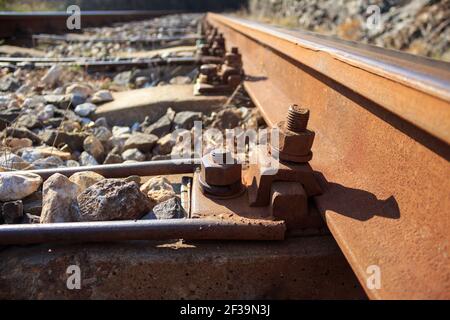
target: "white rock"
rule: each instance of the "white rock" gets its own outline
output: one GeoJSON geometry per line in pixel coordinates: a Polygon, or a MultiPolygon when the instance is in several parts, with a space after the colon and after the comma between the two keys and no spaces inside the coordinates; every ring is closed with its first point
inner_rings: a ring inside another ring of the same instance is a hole
{"type": "Polygon", "coordinates": [[[25,148],[20,150],[22,159],[23,159],[28,162],[32,163],[39,159],[45,158],[53,156],[57,156],[63,160],[68,160],[72,157],[71,156],[70,152],[65,152],[53,147],[45,146],[39,146],[41,147],[29,148],[25,148]]]}
{"type": "Polygon", "coordinates": [[[122,136],[126,134],[130,134],[131,132],[130,128],[125,126],[114,126],[112,129],[112,133],[114,137],[118,137],[122,136]]]}
{"type": "Polygon", "coordinates": [[[61,65],[53,65],[41,79],[41,81],[45,83],[46,84],[51,85],[51,86],[56,84],[62,74],[64,69],[63,68],[61,65]]]}
{"type": "Polygon", "coordinates": [[[85,171],[83,172],[78,172],[73,174],[69,179],[73,183],[77,184],[78,188],[78,194],[79,194],[92,185],[104,179],[106,179],[101,175],[92,171],[85,171]]]}
{"type": "Polygon", "coordinates": [[[91,100],[92,102],[97,104],[106,102],[113,101],[114,100],[112,94],[107,90],[100,90],[94,94],[91,100]]]}
{"type": "Polygon", "coordinates": [[[89,96],[92,92],[92,90],[89,86],[81,84],[76,83],[67,87],[65,93],[68,94],[75,94],[81,96],[85,98],[89,96]]]}
{"type": "Polygon", "coordinates": [[[154,177],[150,179],[140,187],[141,192],[147,195],[152,202],[156,204],[163,202],[172,198],[176,195],[172,185],[171,184],[168,179],[164,177],[158,176],[159,177],[154,177]]]}
{"type": "Polygon", "coordinates": [[[77,106],[76,107],[74,111],[77,114],[80,116],[85,117],[96,110],[96,105],[91,103],[84,103],[77,106]]]}
{"type": "Polygon", "coordinates": [[[51,223],[74,222],[79,220],[79,211],[77,202],[78,186],[62,174],[58,173],[54,174],[45,181],[43,185],[43,193],[42,210],[40,219],[40,223],[51,223]]]}
{"type": "Polygon", "coordinates": [[[6,172],[0,174],[0,201],[3,202],[16,200],[20,200],[28,196],[37,191],[40,186],[42,182],[42,178],[39,175],[31,173],[22,173],[6,172]]]}

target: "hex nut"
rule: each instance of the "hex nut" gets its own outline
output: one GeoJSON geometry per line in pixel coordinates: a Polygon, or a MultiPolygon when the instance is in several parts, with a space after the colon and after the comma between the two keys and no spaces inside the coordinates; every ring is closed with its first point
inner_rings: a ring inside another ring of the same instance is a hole
{"type": "Polygon", "coordinates": [[[211,153],[209,153],[201,158],[201,177],[203,181],[210,185],[217,186],[225,186],[233,184],[241,181],[242,165],[237,163],[231,164],[219,164],[215,163],[211,153]]]}
{"type": "Polygon", "coordinates": [[[305,156],[310,154],[312,146],[314,141],[315,133],[314,131],[306,130],[303,132],[298,133],[290,131],[286,128],[285,123],[286,122],[282,121],[277,124],[277,128],[279,129],[279,140],[278,138],[279,145],[277,146],[272,143],[272,147],[280,152],[280,154],[284,154],[294,156],[305,156]]]}

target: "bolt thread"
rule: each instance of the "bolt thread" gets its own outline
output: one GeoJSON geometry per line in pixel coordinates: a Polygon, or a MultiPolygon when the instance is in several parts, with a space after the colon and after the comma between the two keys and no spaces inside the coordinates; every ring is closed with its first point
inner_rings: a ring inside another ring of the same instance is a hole
{"type": "Polygon", "coordinates": [[[299,133],[299,132],[303,132],[306,130],[309,118],[310,113],[308,109],[301,108],[297,105],[291,105],[288,112],[287,119],[286,128],[291,131],[299,133]]]}

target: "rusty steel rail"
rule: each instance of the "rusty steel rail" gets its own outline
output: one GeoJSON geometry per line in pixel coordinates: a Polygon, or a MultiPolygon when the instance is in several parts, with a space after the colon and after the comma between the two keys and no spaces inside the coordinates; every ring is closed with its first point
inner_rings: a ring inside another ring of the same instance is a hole
{"type": "MultiPolygon", "coordinates": [[[[63,32],[67,32],[66,21],[69,15],[67,12],[0,12],[0,38],[27,36],[36,33],[49,32],[54,33],[63,32]]],[[[180,11],[174,10],[155,11],[139,10],[126,10],[124,11],[82,11],[81,16],[83,28],[88,27],[104,26],[116,22],[126,22],[154,18],[166,15],[180,13],[180,11]]]]}
{"type": "Polygon", "coordinates": [[[334,39],[307,32],[290,31],[224,15],[208,14],[207,20],[224,34],[228,47],[237,46],[242,54],[247,77],[245,87],[269,124],[273,125],[284,118],[291,103],[296,103],[311,110],[310,126],[316,133],[316,141],[313,147],[314,157],[311,163],[323,185],[325,193],[315,198],[316,205],[370,298],[381,299],[412,298],[450,298],[450,146],[450,64],[361,44],[334,39]],[[379,267],[381,288],[369,289],[365,283],[374,270],[372,266],[379,267]]]}
{"type": "Polygon", "coordinates": [[[24,64],[31,63],[37,68],[48,68],[56,64],[67,66],[75,66],[84,68],[86,72],[91,72],[119,70],[129,70],[135,68],[143,68],[167,66],[197,66],[210,63],[221,63],[223,58],[217,57],[180,57],[158,58],[121,59],[119,60],[100,60],[80,58],[54,58],[50,59],[40,58],[28,58],[6,57],[0,57],[0,67],[7,67],[13,64],[20,66],[24,64]]]}
{"type": "Polygon", "coordinates": [[[167,220],[156,220],[93,222],[59,223],[45,224],[11,225],[0,226],[0,245],[17,245],[58,242],[100,242],[134,240],[168,240],[172,239],[201,240],[283,240],[286,228],[284,222],[278,221],[249,220],[244,222],[213,219],[171,219],[167,220]]]}
{"type": "Polygon", "coordinates": [[[106,178],[124,178],[132,175],[145,176],[161,175],[174,174],[193,173],[200,163],[200,159],[190,159],[190,161],[179,159],[172,160],[148,161],[138,163],[95,165],[97,166],[87,166],[59,168],[19,171],[14,171],[17,173],[32,173],[40,175],[45,180],[53,174],[58,173],[68,176],[70,176],[75,173],[85,171],[92,171],[102,175],[106,178]]]}
{"type": "Polygon", "coordinates": [[[168,36],[155,37],[129,38],[112,37],[110,38],[81,37],[62,35],[44,34],[37,35],[33,35],[31,40],[45,43],[50,42],[68,42],[73,43],[80,42],[99,43],[97,42],[104,43],[151,43],[170,42],[174,41],[181,42],[190,42],[195,43],[195,41],[201,38],[199,35],[168,36]]]}

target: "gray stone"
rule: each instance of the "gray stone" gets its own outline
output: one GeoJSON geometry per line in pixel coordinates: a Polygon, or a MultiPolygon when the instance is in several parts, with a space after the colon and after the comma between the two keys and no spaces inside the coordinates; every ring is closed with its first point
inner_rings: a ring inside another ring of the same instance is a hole
{"type": "Polygon", "coordinates": [[[56,108],[54,105],[48,104],[37,114],[37,118],[41,121],[47,121],[52,118],[54,117],[55,110],[56,108]]]}
{"type": "Polygon", "coordinates": [[[92,103],[84,103],[77,106],[76,106],[75,110],[74,110],[77,115],[84,117],[88,116],[90,114],[96,110],[96,105],[92,103]]]}
{"type": "Polygon", "coordinates": [[[21,108],[24,109],[33,108],[37,108],[43,105],[45,105],[46,101],[44,97],[45,96],[33,96],[25,99],[21,105],[21,108]]]}
{"type": "Polygon", "coordinates": [[[81,153],[79,160],[81,166],[91,166],[98,165],[98,163],[94,157],[87,152],[86,153],[85,151],[81,153]]]}
{"type": "Polygon", "coordinates": [[[94,136],[103,143],[105,143],[112,137],[112,133],[111,132],[108,128],[103,126],[100,126],[94,129],[94,136]]]}
{"type": "Polygon", "coordinates": [[[144,161],[146,158],[144,154],[137,149],[135,148],[131,149],[129,149],[124,151],[122,154],[122,159],[126,161],[128,160],[137,161],[144,161]]]}
{"type": "Polygon", "coordinates": [[[0,201],[3,202],[16,200],[20,200],[28,196],[36,191],[40,186],[42,182],[42,178],[38,174],[28,173],[4,172],[0,174],[0,201]]]}
{"type": "Polygon", "coordinates": [[[151,209],[152,205],[150,201],[139,189],[139,185],[135,182],[126,182],[122,179],[105,179],[95,184],[88,188],[78,196],[78,201],[80,208],[80,215],[81,221],[105,221],[118,220],[139,219],[151,209]]]}
{"type": "Polygon", "coordinates": [[[20,127],[24,127],[30,129],[42,128],[43,127],[43,123],[38,117],[38,115],[29,113],[31,114],[25,114],[19,117],[16,121],[16,125],[20,127]]]}
{"type": "Polygon", "coordinates": [[[43,184],[43,191],[42,212],[40,218],[40,223],[51,223],[74,222],[79,221],[79,210],[77,200],[78,186],[70,181],[66,176],[56,173],[49,177],[43,184]]]}
{"type": "Polygon", "coordinates": [[[132,72],[130,71],[126,71],[119,73],[114,77],[113,82],[118,85],[121,86],[129,86],[127,85],[131,82],[132,76],[132,72]]]}
{"type": "Polygon", "coordinates": [[[95,120],[95,125],[98,127],[104,127],[109,128],[109,125],[106,118],[105,117],[101,117],[95,120]]]}
{"type": "Polygon", "coordinates": [[[146,153],[151,152],[151,151],[155,145],[158,140],[158,137],[152,134],[141,133],[139,132],[135,132],[126,140],[123,149],[126,150],[136,148],[140,150],[141,152],[146,153]]]}
{"type": "Polygon", "coordinates": [[[47,169],[52,168],[63,167],[64,165],[64,161],[60,158],[56,156],[51,156],[43,159],[39,159],[33,162],[33,165],[35,169],[47,169]]]}
{"type": "Polygon", "coordinates": [[[122,163],[123,161],[122,157],[119,155],[113,153],[109,153],[105,159],[104,164],[113,164],[122,163]]]}
{"type": "Polygon", "coordinates": [[[144,121],[141,125],[142,128],[145,128],[144,132],[148,134],[153,134],[159,137],[161,137],[165,135],[171,131],[172,127],[173,120],[175,116],[175,112],[170,108],[168,108],[168,109],[165,115],[164,115],[155,122],[152,123],[151,119],[147,117],[146,117],[144,121]]]}
{"type": "Polygon", "coordinates": [[[83,96],[76,94],[72,94],[71,97],[71,106],[72,108],[82,104],[86,102],[86,98],[83,96]]]}
{"type": "Polygon", "coordinates": [[[200,112],[184,111],[176,114],[174,120],[174,124],[176,129],[185,129],[190,130],[194,125],[194,121],[201,121],[202,117],[202,113],[200,112]]]}
{"type": "Polygon", "coordinates": [[[171,153],[172,149],[176,143],[176,140],[171,133],[169,133],[158,140],[156,147],[153,150],[153,154],[156,155],[167,155],[171,153]]]}
{"type": "Polygon", "coordinates": [[[15,200],[17,201],[12,201],[4,203],[2,207],[2,212],[3,220],[5,224],[12,224],[19,223],[22,218],[23,214],[23,204],[21,200],[15,200]]]}
{"type": "Polygon", "coordinates": [[[61,112],[65,112],[63,110],[67,109],[72,100],[72,95],[58,94],[53,94],[51,95],[46,95],[44,96],[45,104],[51,104],[57,106],[57,107],[62,109],[61,112]]]}
{"type": "Polygon", "coordinates": [[[97,92],[96,92],[91,99],[92,103],[98,104],[107,102],[112,101],[114,100],[112,95],[110,91],[106,90],[101,90],[97,92]]]}
{"type": "Polygon", "coordinates": [[[12,76],[11,75],[7,75],[0,79],[0,91],[4,92],[8,92],[8,91],[12,92],[16,90],[20,87],[20,84],[18,80],[12,76]]]}
{"type": "Polygon", "coordinates": [[[92,155],[99,163],[103,162],[103,161],[105,157],[105,151],[102,142],[94,136],[88,136],[84,141],[83,146],[85,151],[92,155]]]}
{"type": "Polygon", "coordinates": [[[156,205],[150,213],[143,217],[144,220],[151,219],[156,219],[160,220],[165,219],[181,219],[186,217],[186,213],[184,209],[181,204],[181,200],[176,196],[172,198],[161,203],[156,205]]]}

